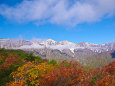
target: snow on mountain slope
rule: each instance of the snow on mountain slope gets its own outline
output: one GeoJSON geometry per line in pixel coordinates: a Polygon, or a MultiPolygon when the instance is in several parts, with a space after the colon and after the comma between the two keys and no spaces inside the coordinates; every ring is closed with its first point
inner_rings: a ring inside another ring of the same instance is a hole
{"type": "Polygon", "coordinates": [[[60,41],[59,43],[63,45],[68,44],[72,45],[76,45],[77,44],[67,41],[60,41]]]}
{"type": "Polygon", "coordinates": [[[74,53],[74,50],[76,50],[76,51],[80,49],[88,49],[94,52],[98,52],[98,53],[107,51],[111,50],[115,50],[115,42],[108,43],[104,44],[94,44],[86,42],[82,42],[77,44],[67,41],[63,41],[57,42],[51,39],[41,41],[37,40],[36,41],[30,40],[24,40],[20,39],[22,40],[16,39],[0,39],[0,48],[13,49],[32,49],[30,48],[35,49],[42,49],[46,48],[51,49],[56,49],[61,51],[65,49],[67,49],[72,50],[70,51],[74,53]]]}

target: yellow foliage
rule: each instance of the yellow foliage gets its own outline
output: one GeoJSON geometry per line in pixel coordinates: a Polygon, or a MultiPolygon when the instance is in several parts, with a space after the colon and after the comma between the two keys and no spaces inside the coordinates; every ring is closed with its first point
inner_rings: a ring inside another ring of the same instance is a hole
{"type": "Polygon", "coordinates": [[[20,86],[24,85],[25,86],[27,84],[35,85],[38,86],[40,82],[39,81],[38,79],[43,77],[44,74],[49,74],[47,73],[51,72],[49,71],[55,67],[51,64],[49,64],[46,62],[36,64],[36,62],[34,65],[34,62],[28,62],[27,64],[23,65],[23,66],[18,68],[17,71],[16,71],[12,73],[11,74],[15,80],[16,81],[12,83],[12,86],[13,86],[13,84],[16,86],[18,84],[22,85],[20,86]]]}

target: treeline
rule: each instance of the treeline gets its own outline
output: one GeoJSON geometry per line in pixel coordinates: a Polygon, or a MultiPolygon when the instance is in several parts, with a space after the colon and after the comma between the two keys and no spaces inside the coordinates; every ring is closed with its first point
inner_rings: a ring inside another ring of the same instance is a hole
{"type": "Polygon", "coordinates": [[[69,62],[67,61],[58,62],[54,60],[49,61],[45,59],[43,59],[39,56],[35,56],[31,53],[27,53],[21,50],[10,50],[0,49],[0,86],[114,86],[115,84],[115,61],[112,62],[106,66],[102,66],[98,68],[95,69],[95,68],[83,66],[78,63],[80,62],[74,61],[75,60],[69,62]]]}

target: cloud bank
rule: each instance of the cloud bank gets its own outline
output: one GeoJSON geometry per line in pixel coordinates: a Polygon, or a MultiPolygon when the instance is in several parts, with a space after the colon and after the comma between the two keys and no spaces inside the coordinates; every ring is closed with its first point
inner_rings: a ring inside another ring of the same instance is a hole
{"type": "Polygon", "coordinates": [[[22,2],[14,6],[0,5],[0,14],[8,19],[13,20],[19,22],[33,22],[39,24],[43,23],[47,23],[63,25],[74,25],[74,26],[78,24],[84,23],[95,22],[100,20],[105,17],[111,16],[115,16],[115,0],[23,0],[22,2]]]}

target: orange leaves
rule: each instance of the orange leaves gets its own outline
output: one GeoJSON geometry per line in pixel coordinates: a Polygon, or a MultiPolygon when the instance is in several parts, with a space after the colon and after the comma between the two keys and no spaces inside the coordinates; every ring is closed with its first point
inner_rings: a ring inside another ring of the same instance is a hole
{"type": "Polygon", "coordinates": [[[97,81],[96,84],[100,86],[103,86],[101,85],[106,86],[114,86],[115,84],[115,67],[114,69],[115,65],[115,61],[112,62],[108,65],[104,67],[101,67],[101,70],[97,72],[100,72],[102,79],[97,81]],[[103,73],[104,74],[101,73],[102,71],[103,73]]]}
{"type": "Polygon", "coordinates": [[[29,86],[27,85],[26,85],[26,81],[25,80],[21,80],[18,82],[14,82],[6,83],[6,86],[29,86]]]}
{"type": "Polygon", "coordinates": [[[112,86],[112,84],[115,84],[115,82],[112,82],[115,80],[115,76],[109,75],[105,75],[102,79],[97,81],[95,84],[101,86],[112,86]]]}
{"type": "Polygon", "coordinates": [[[0,59],[4,59],[4,56],[0,54],[0,59]]]}
{"type": "Polygon", "coordinates": [[[75,67],[75,64],[71,64],[71,66],[70,67],[66,67],[62,66],[60,68],[56,68],[53,70],[42,79],[40,80],[42,85],[51,86],[58,86],[56,85],[61,86],[67,86],[69,84],[70,85],[77,84],[79,81],[80,77],[78,77],[86,72],[83,72],[82,67],[79,66],[79,68],[77,64],[75,67]]]}
{"type": "Polygon", "coordinates": [[[87,71],[77,62],[69,62],[71,63],[65,62],[59,63],[59,62],[54,64],[56,65],[50,64],[48,64],[48,62],[36,63],[38,62],[34,61],[32,62],[28,62],[24,65],[23,66],[18,68],[17,71],[14,72],[10,75],[13,75],[14,79],[14,82],[10,82],[9,85],[12,86],[30,86],[28,85],[35,86],[67,86],[113,86],[115,83],[115,76],[113,70],[114,72],[114,62],[113,62],[108,65],[104,67],[101,67],[97,69],[92,69],[94,70],[87,71]]]}
{"type": "MultiPolygon", "coordinates": [[[[15,69],[15,66],[17,70],[14,72],[11,71],[8,75],[14,76],[13,77],[13,81],[9,82],[11,83],[6,83],[6,86],[114,86],[115,82],[115,61],[111,62],[109,65],[95,69],[92,68],[92,70],[89,65],[88,68],[85,68],[86,66],[85,67],[81,66],[78,62],[73,60],[70,62],[65,61],[61,62],[56,62],[55,60],[47,61],[49,60],[44,60],[40,58],[38,59],[35,57],[34,56],[30,55],[29,56],[24,54],[25,53],[18,54],[18,50],[16,53],[7,52],[7,55],[6,53],[2,54],[0,54],[0,68],[7,68],[7,69],[11,67],[10,71],[12,69],[13,69],[11,65],[13,65],[15,69]],[[27,57],[31,56],[31,58],[29,58],[27,57]],[[17,66],[15,65],[12,64],[17,64],[17,66]],[[21,65],[19,65],[20,63],[21,61],[21,65]],[[34,60],[33,61],[33,56],[34,58],[34,60]],[[28,58],[28,60],[26,59],[28,58]],[[89,70],[86,70],[87,69],[89,70]]],[[[6,74],[2,73],[7,76],[7,72],[6,70],[6,74]]],[[[4,80],[4,75],[3,78],[4,80]]]]}
{"type": "Polygon", "coordinates": [[[18,62],[17,55],[13,55],[12,53],[9,53],[7,57],[2,56],[0,57],[5,59],[3,60],[5,60],[3,64],[1,65],[0,66],[1,70],[3,68],[7,68],[13,64],[18,64],[18,62]]]}
{"type": "Polygon", "coordinates": [[[34,65],[34,62],[27,62],[26,64],[21,67],[18,68],[16,72],[14,72],[11,74],[15,80],[15,82],[16,84],[20,82],[21,80],[25,80],[25,85],[24,86],[27,84],[34,86],[35,85],[39,85],[40,83],[39,79],[43,77],[43,75],[48,73],[49,72],[51,71],[49,70],[53,68],[53,65],[49,64],[45,62],[36,64],[36,61],[34,65]]]}

